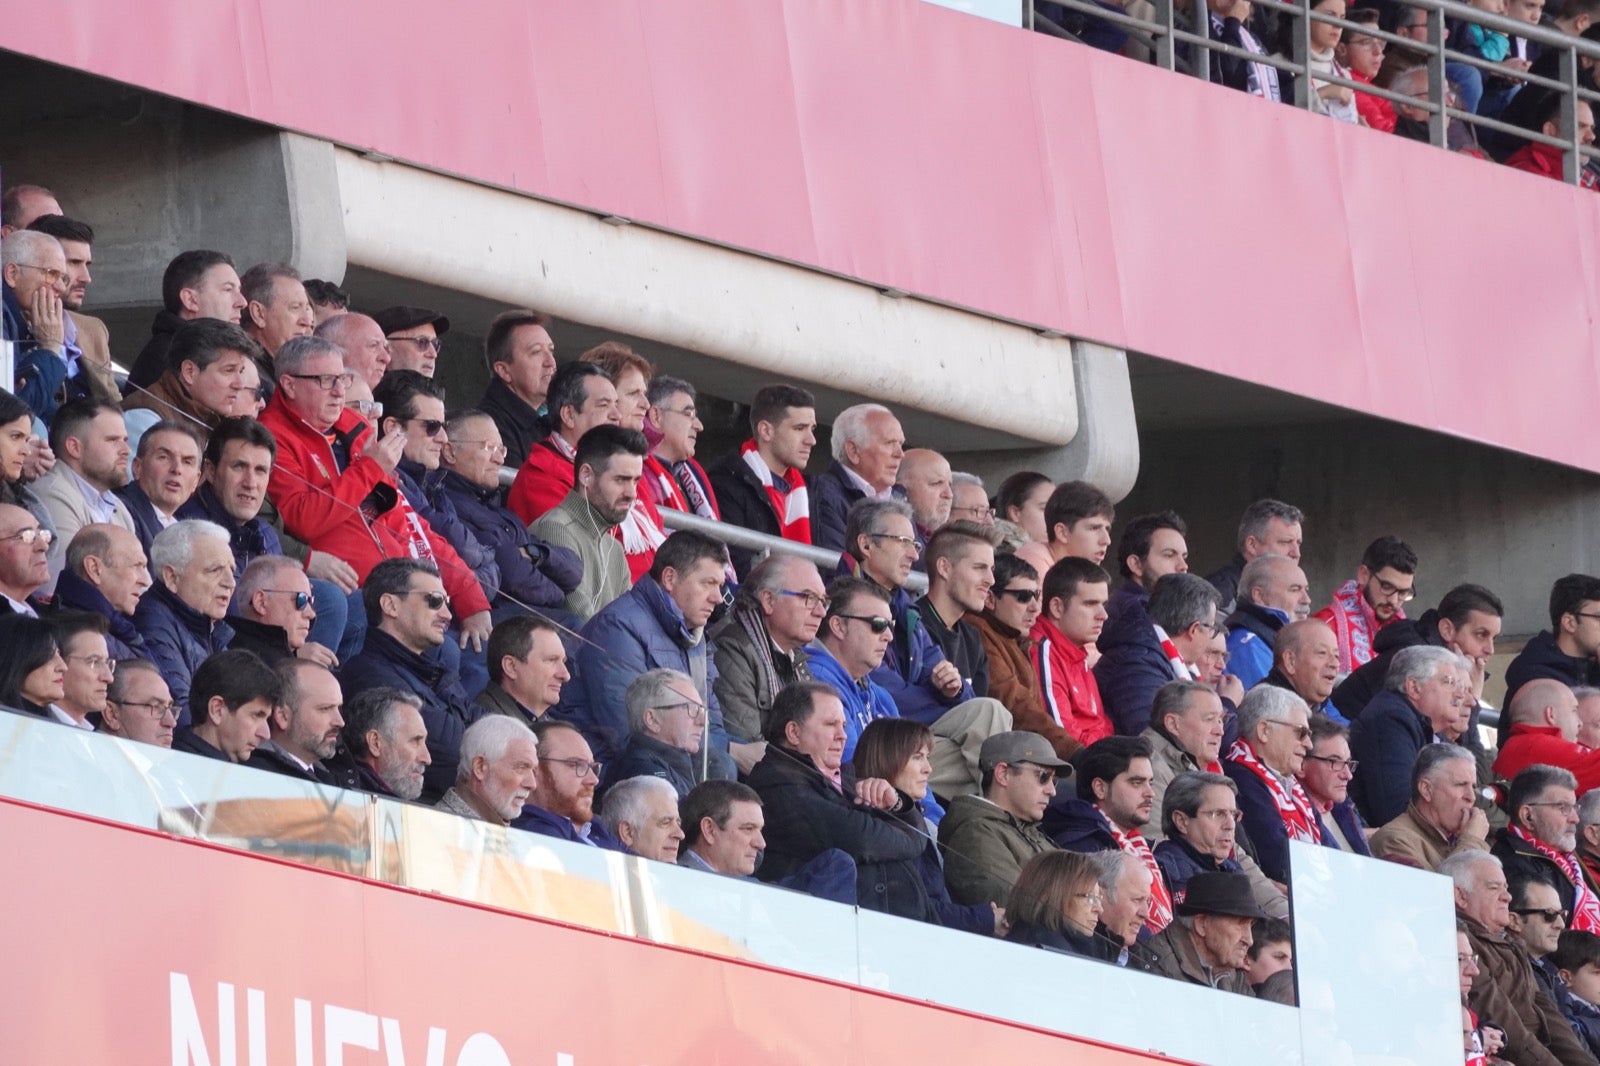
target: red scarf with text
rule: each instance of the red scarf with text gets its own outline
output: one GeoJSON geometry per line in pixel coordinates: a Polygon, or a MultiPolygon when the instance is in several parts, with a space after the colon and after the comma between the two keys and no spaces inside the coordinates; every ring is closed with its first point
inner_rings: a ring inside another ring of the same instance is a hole
{"type": "Polygon", "coordinates": [[[1559,851],[1529,834],[1518,826],[1508,826],[1510,833],[1556,864],[1573,885],[1575,892],[1569,928],[1587,932],[1600,934],[1600,899],[1589,888],[1577,859],[1570,853],[1559,851]]]}
{"type": "Polygon", "coordinates": [[[1160,625],[1153,625],[1154,632],[1163,651],[1167,657],[1175,678],[1179,680],[1194,681],[1199,680],[1199,671],[1184,660],[1169,636],[1160,625]]]}
{"type": "Polygon", "coordinates": [[[1228,761],[1245,768],[1262,781],[1272,796],[1280,817],[1286,828],[1289,839],[1316,844],[1321,844],[1320,823],[1314,807],[1298,781],[1294,781],[1287,789],[1278,776],[1262,763],[1247,743],[1237,740],[1227,754],[1228,761]]]}
{"type": "Polygon", "coordinates": [[[1152,874],[1151,906],[1146,925],[1152,933],[1159,933],[1172,922],[1174,915],[1172,898],[1159,866],[1145,837],[1137,830],[1123,832],[1109,819],[1105,819],[1120,850],[1139,859],[1152,874]]]}
{"type": "MultiPolygon", "coordinates": [[[[1348,581],[1334,593],[1330,614],[1338,645],[1340,674],[1348,673],[1371,660],[1374,654],[1372,646],[1373,637],[1381,626],[1354,579],[1348,581]]],[[[1404,619],[1404,613],[1402,609],[1394,615],[1394,620],[1404,619]]]]}
{"type": "Polygon", "coordinates": [[[810,523],[808,494],[802,473],[797,468],[791,468],[781,477],[773,473],[759,454],[754,439],[745,441],[741,448],[741,457],[765,487],[769,503],[779,523],[781,536],[785,539],[806,544],[812,544],[810,523]],[[780,480],[788,487],[786,491],[780,490],[774,483],[780,480]]]}

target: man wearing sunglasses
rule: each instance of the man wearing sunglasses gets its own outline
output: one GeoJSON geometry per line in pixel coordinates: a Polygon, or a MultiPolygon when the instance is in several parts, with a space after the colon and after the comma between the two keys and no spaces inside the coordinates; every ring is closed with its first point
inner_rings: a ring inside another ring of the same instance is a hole
{"type": "Polygon", "coordinates": [[[808,653],[808,664],[815,679],[832,685],[838,692],[845,711],[845,742],[842,760],[849,763],[853,757],[856,743],[868,723],[878,717],[900,717],[894,699],[869,676],[881,663],[893,636],[894,627],[887,596],[876,585],[858,578],[838,578],[829,586],[825,616],[808,653]]]}
{"type": "Polygon", "coordinates": [[[953,901],[966,905],[987,902],[1005,907],[1011,888],[1028,858],[1057,848],[1040,827],[1040,821],[1057,788],[1057,774],[1070,765],[1056,756],[1048,740],[1028,731],[1007,731],[988,738],[981,747],[979,763],[982,779],[982,795],[955,797],[939,827],[938,836],[946,867],[946,879],[953,901]]]}
{"type": "Polygon", "coordinates": [[[1506,802],[1511,824],[1490,849],[1501,861],[1510,882],[1523,879],[1543,881],[1555,887],[1562,911],[1571,916],[1570,928],[1600,934],[1600,896],[1575,853],[1577,844],[1578,810],[1575,779],[1570,772],[1555,767],[1534,765],[1520,772],[1511,782],[1506,802]]]}
{"type": "Polygon", "coordinates": [[[1331,603],[1312,616],[1333,626],[1338,644],[1338,673],[1347,674],[1374,658],[1374,640],[1381,629],[1406,618],[1403,605],[1415,597],[1415,575],[1418,563],[1416,553],[1405,541],[1393,536],[1383,536],[1372,542],[1365,551],[1355,577],[1336,590],[1331,603]]]}
{"type": "Polygon", "coordinates": [[[246,566],[235,591],[228,621],[235,634],[229,646],[253,651],[271,666],[297,656],[329,667],[338,663],[326,647],[308,644],[308,635],[316,617],[309,580],[298,562],[286,556],[259,556],[246,566]]]}
{"type": "Polygon", "coordinates": [[[412,370],[430,379],[435,376],[437,360],[442,348],[441,337],[450,330],[450,322],[447,317],[425,308],[400,306],[385,308],[373,316],[390,342],[392,355],[391,370],[412,370]]]}
{"type": "Polygon", "coordinates": [[[1046,737],[1060,758],[1069,758],[1080,746],[1073,736],[1059,726],[1044,708],[1038,675],[1031,661],[1032,629],[1040,614],[1041,594],[1040,576],[1031,564],[1008,552],[995,558],[994,582],[986,596],[984,610],[970,620],[982,640],[989,671],[989,695],[1010,709],[1015,724],[1046,737]]]}

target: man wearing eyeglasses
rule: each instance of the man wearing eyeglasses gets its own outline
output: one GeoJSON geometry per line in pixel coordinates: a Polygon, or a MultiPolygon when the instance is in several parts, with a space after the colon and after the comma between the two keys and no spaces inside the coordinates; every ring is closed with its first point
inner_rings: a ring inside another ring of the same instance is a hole
{"type": "Polygon", "coordinates": [[[1073,736],[1057,724],[1044,707],[1038,674],[1031,660],[1032,628],[1040,614],[1041,590],[1039,575],[1031,564],[1008,552],[995,558],[994,582],[986,596],[984,610],[970,620],[981,638],[989,668],[989,694],[1012,712],[1014,724],[1046,737],[1059,757],[1068,758],[1081,746],[1073,736]]]}
{"type": "Polygon", "coordinates": [[[532,727],[538,744],[538,764],[535,774],[537,803],[526,802],[521,813],[511,824],[515,828],[608,850],[627,851],[626,846],[595,816],[594,803],[596,790],[605,767],[594,759],[593,751],[581,732],[569,723],[555,720],[547,716],[532,727]]]}
{"type": "Polygon", "coordinates": [[[988,492],[981,477],[968,472],[956,471],[951,474],[953,499],[950,513],[952,518],[970,521],[983,526],[993,526],[996,518],[995,509],[991,506],[988,492]]]}
{"type": "Polygon", "coordinates": [[[829,597],[816,565],[797,556],[773,554],[750,571],[727,618],[711,633],[717,677],[713,687],[723,711],[731,743],[764,744],[763,728],[778,692],[791,683],[812,679],[807,648],[818,635],[828,609],[829,597]]]}
{"type": "Polygon", "coordinates": [[[64,724],[89,731],[96,729],[91,716],[97,718],[105,711],[108,688],[114,677],[116,664],[110,657],[105,638],[107,627],[105,618],[97,614],[73,611],[56,613],[51,619],[51,625],[66,668],[63,699],[47,708],[50,715],[64,724]]]}
{"type": "MultiPolygon", "coordinates": [[[[697,773],[693,757],[699,749],[707,720],[707,707],[695,689],[692,678],[668,667],[646,671],[628,687],[625,699],[631,732],[622,754],[609,766],[602,792],[629,778],[644,776],[658,777],[672,786],[681,801],[701,778],[697,773]]],[[[732,779],[732,773],[718,766],[708,779],[732,779]]]]}
{"type": "Polygon", "coordinates": [[[1238,788],[1227,776],[1203,771],[1189,771],[1175,776],[1163,794],[1160,818],[1163,838],[1152,849],[1164,890],[1170,891],[1169,909],[1184,901],[1190,879],[1205,872],[1227,872],[1243,875],[1249,881],[1252,898],[1270,917],[1288,917],[1289,907],[1286,894],[1263,874],[1248,852],[1238,847],[1240,814],[1237,798],[1238,788]]]}
{"type": "Polygon", "coordinates": [[[1485,813],[1476,806],[1476,759],[1470,750],[1452,743],[1427,744],[1418,754],[1411,775],[1410,802],[1404,812],[1377,830],[1368,841],[1373,857],[1432,871],[1438,870],[1446,858],[1460,851],[1488,851],[1489,825],[1485,813]]]}
{"type": "Polygon", "coordinates": [[[1501,861],[1509,880],[1536,879],[1553,885],[1560,897],[1562,909],[1571,915],[1571,928],[1600,934],[1600,897],[1575,853],[1579,820],[1575,778],[1570,772],[1555,767],[1535,765],[1521,771],[1511,782],[1507,798],[1510,825],[1490,849],[1501,861]]]}
{"type": "Polygon", "coordinates": [[[939,826],[939,844],[945,860],[945,875],[952,899],[959,904],[991,903],[1004,907],[1024,863],[1034,855],[1057,848],[1040,827],[1040,821],[1057,788],[1057,774],[1068,767],[1043,737],[1023,730],[996,734],[985,741],[980,751],[981,795],[955,797],[939,826]]]}
{"type": "Polygon", "coordinates": [[[1333,626],[1338,646],[1338,673],[1347,674],[1375,657],[1374,640],[1381,629],[1406,617],[1402,606],[1415,597],[1416,552],[1404,541],[1395,536],[1381,536],[1366,547],[1355,577],[1336,590],[1331,603],[1312,616],[1333,626]]]}
{"type": "Polygon", "coordinates": [[[1359,764],[1350,757],[1348,727],[1314,711],[1310,718],[1312,749],[1306,757],[1298,778],[1317,809],[1324,843],[1355,854],[1370,855],[1365,828],[1349,794],[1349,784],[1359,764]]]}
{"type": "Polygon", "coordinates": [[[70,285],[65,253],[59,241],[50,235],[28,230],[15,230],[0,241],[0,338],[18,343],[14,391],[46,424],[51,420],[60,401],[62,387],[70,373],[65,346],[65,313],[63,298],[70,285]]]}
{"type": "Polygon", "coordinates": [[[49,581],[48,551],[53,539],[51,531],[42,528],[38,519],[25,509],[14,505],[0,503],[0,613],[15,613],[37,618],[43,605],[33,598],[49,581]]]}
{"type": "Polygon", "coordinates": [[[1510,701],[1506,712],[1511,720],[1510,736],[1502,746],[1493,766],[1494,774],[1501,779],[1511,779],[1527,767],[1540,764],[1562,768],[1576,775],[1578,796],[1582,796],[1600,785],[1600,752],[1580,745],[1578,739],[1582,724],[1579,698],[1565,683],[1548,678],[1538,678],[1523,685],[1510,701]]]}
{"type": "Polygon", "coordinates": [[[1385,691],[1371,701],[1351,728],[1351,751],[1361,765],[1352,782],[1352,794],[1363,818],[1371,825],[1384,825],[1405,810],[1412,767],[1420,750],[1455,730],[1470,711],[1469,696],[1460,677],[1469,668],[1465,659],[1446,648],[1420,645],[1401,650],[1395,657],[1385,681],[1385,691]]]}
{"type": "Polygon", "coordinates": [[[393,306],[380,311],[373,316],[390,343],[392,354],[391,370],[412,370],[428,378],[434,377],[439,354],[442,349],[441,337],[450,330],[450,322],[447,317],[425,308],[400,306],[393,306]]]}
{"type": "Polygon", "coordinates": [[[1289,840],[1324,844],[1317,812],[1297,778],[1311,749],[1309,713],[1304,700],[1290,691],[1269,686],[1260,686],[1247,693],[1237,709],[1239,739],[1229,750],[1223,762],[1223,772],[1238,785],[1244,829],[1255,846],[1257,862],[1267,877],[1281,885],[1289,884],[1289,840]]]}
{"type": "Polygon", "coordinates": [[[153,663],[143,659],[128,659],[119,661],[109,686],[101,719],[101,730],[110,735],[137,742],[167,748],[172,746],[177,719],[176,709],[165,681],[153,663]]]}

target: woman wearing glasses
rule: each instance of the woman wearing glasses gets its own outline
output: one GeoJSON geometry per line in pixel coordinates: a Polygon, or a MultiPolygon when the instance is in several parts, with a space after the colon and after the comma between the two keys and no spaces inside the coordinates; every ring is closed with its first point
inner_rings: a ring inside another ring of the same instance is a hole
{"type": "MultiPolygon", "coordinates": [[[[32,443],[34,416],[27,404],[10,392],[0,390],[0,502],[25,508],[54,539],[55,526],[43,501],[22,481],[33,449],[32,443]]],[[[39,470],[29,474],[30,479],[38,476],[39,470]]]]}
{"type": "Polygon", "coordinates": [[[0,708],[37,717],[55,719],[49,708],[64,698],[67,667],[49,625],[36,618],[16,614],[0,617],[0,646],[7,653],[0,657],[0,708]]]}
{"type": "Polygon", "coordinates": [[[1241,861],[1239,811],[1236,785],[1224,775],[1203,771],[1188,771],[1174,778],[1163,797],[1162,824],[1166,838],[1154,847],[1154,855],[1175,905],[1182,903],[1188,882],[1197,873],[1218,871],[1244,874],[1250,881],[1253,899],[1264,912],[1276,918],[1288,915],[1287,897],[1251,862],[1241,861]]]}
{"type": "Polygon", "coordinates": [[[1094,936],[1104,905],[1104,890],[1099,881],[1099,871],[1087,855],[1068,851],[1050,851],[1033,856],[1023,867],[1010,893],[1008,915],[1011,925],[1006,940],[1109,962],[1115,953],[1112,943],[1094,936]]]}
{"type": "Polygon", "coordinates": [[[929,790],[933,733],[926,725],[910,719],[882,718],[870,722],[857,741],[852,764],[857,780],[882,779],[894,787],[897,803],[888,813],[927,841],[916,863],[938,924],[985,935],[1005,932],[1004,913],[992,904],[958,905],[952,901],[945,883],[943,864],[932,834],[944,812],[929,790]]]}

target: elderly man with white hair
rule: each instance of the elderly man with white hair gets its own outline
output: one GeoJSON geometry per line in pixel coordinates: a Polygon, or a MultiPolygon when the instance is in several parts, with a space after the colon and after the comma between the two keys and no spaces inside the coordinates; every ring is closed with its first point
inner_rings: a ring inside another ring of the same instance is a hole
{"type": "Polygon", "coordinates": [[[1592,1066],[1595,1061],[1584,1049],[1554,1003],[1539,984],[1530,957],[1516,939],[1509,936],[1511,892],[1500,860],[1485,851],[1462,851],[1447,857],[1437,871],[1451,878],[1457,912],[1479,966],[1467,997],[1468,1006],[1483,1018],[1489,1019],[1506,1031],[1505,1059],[1521,1066],[1592,1066]]]}
{"type": "Polygon", "coordinates": [[[620,782],[607,792],[602,803],[600,819],[631,852],[644,858],[675,864],[678,860],[679,847],[685,836],[680,820],[679,803],[680,797],[671,784],[658,777],[634,777],[620,782]]]}
{"type": "Polygon", "coordinates": [[[1108,938],[1118,946],[1119,952],[1112,960],[1116,965],[1126,967],[1132,962],[1137,969],[1147,969],[1148,965],[1132,955],[1142,928],[1148,920],[1153,899],[1152,891],[1153,875],[1149,868],[1133,854],[1118,849],[1094,853],[1089,857],[1100,873],[1099,883],[1104,899],[1096,935],[1108,938]]]}
{"type": "Polygon", "coordinates": [[[3,298],[2,329],[3,340],[18,343],[14,393],[48,424],[57,409],[61,387],[78,368],[69,364],[65,343],[66,313],[63,301],[71,284],[64,248],[56,238],[42,232],[20,229],[7,234],[0,242],[0,294],[3,298]]]}
{"type": "Polygon", "coordinates": [[[1238,787],[1238,801],[1243,825],[1256,849],[1258,863],[1267,877],[1283,885],[1289,882],[1289,841],[1323,844],[1317,810],[1297,778],[1312,747],[1308,704],[1294,692],[1272,686],[1260,686],[1247,693],[1237,709],[1239,737],[1223,761],[1223,771],[1238,787]]]}
{"type": "Polygon", "coordinates": [[[1410,773],[1419,751],[1429,744],[1463,733],[1473,706],[1470,685],[1462,680],[1470,674],[1470,662],[1448,648],[1419,644],[1396,653],[1384,683],[1384,690],[1367,705],[1352,726],[1350,742],[1352,757],[1359,763],[1350,790],[1359,811],[1369,825],[1385,825],[1403,812],[1406,806],[1410,773]]]}
{"type": "Polygon", "coordinates": [[[1470,750],[1448,742],[1426,746],[1418,753],[1410,776],[1410,801],[1405,811],[1379,829],[1368,842],[1373,857],[1435,871],[1447,857],[1461,851],[1487,851],[1489,826],[1485,813],[1476,807],[1476,758],[1470,750]]]}
{"type": "Polygon", "coordinates": [[[436,808],[468,819],[485,821],[495,825],[507,826],[522,813],[524,807],[537,788],[538,744],[534,733],[523,723],[504,715],[489,715],[475,722],[462,735],[455,783],[436,804],[436,808]]]}
{"type": "Polygon", "coordinates": [[[153,540],[149,555],[154,584],[141,598],[133,618],[143,637],[147,656],[155,662],[180,708],[179,727],[190,724],[189,689],[194,672],[207,657],[230,646],[234,630],[224,622],[235,587],[234,562],[228,530],[205,520],[181,520],[161,531],[153,540]]]}
{"type": "MultiPolygon", "coordinates": [[[[701,760],[696,758],[707,723],[708,708],[699,695],[691,676],[671,668],[658,668],[644,672],[629,685],[624,698],[630,726],[628,742],[617,760],[610,766],[602,793],[630,778],[649,776],[665,781],[681,800],[706,775],[701,760]]],[[[710,765],[711,777],[718,777],[720,768],[714,761],[710,765]]]]}
{"type": "Polygon", "coordinates": [[[895,483],[904,454],[905,434],[892,412],[881,404],[858,404],[841,411],[832,424],[831,446],[834,462],[811,483],[811,536],[813,545],[841,551],[846,547],[846,518],[852,506],[862,498],[904,498],[904,490],[895,483]]]}

